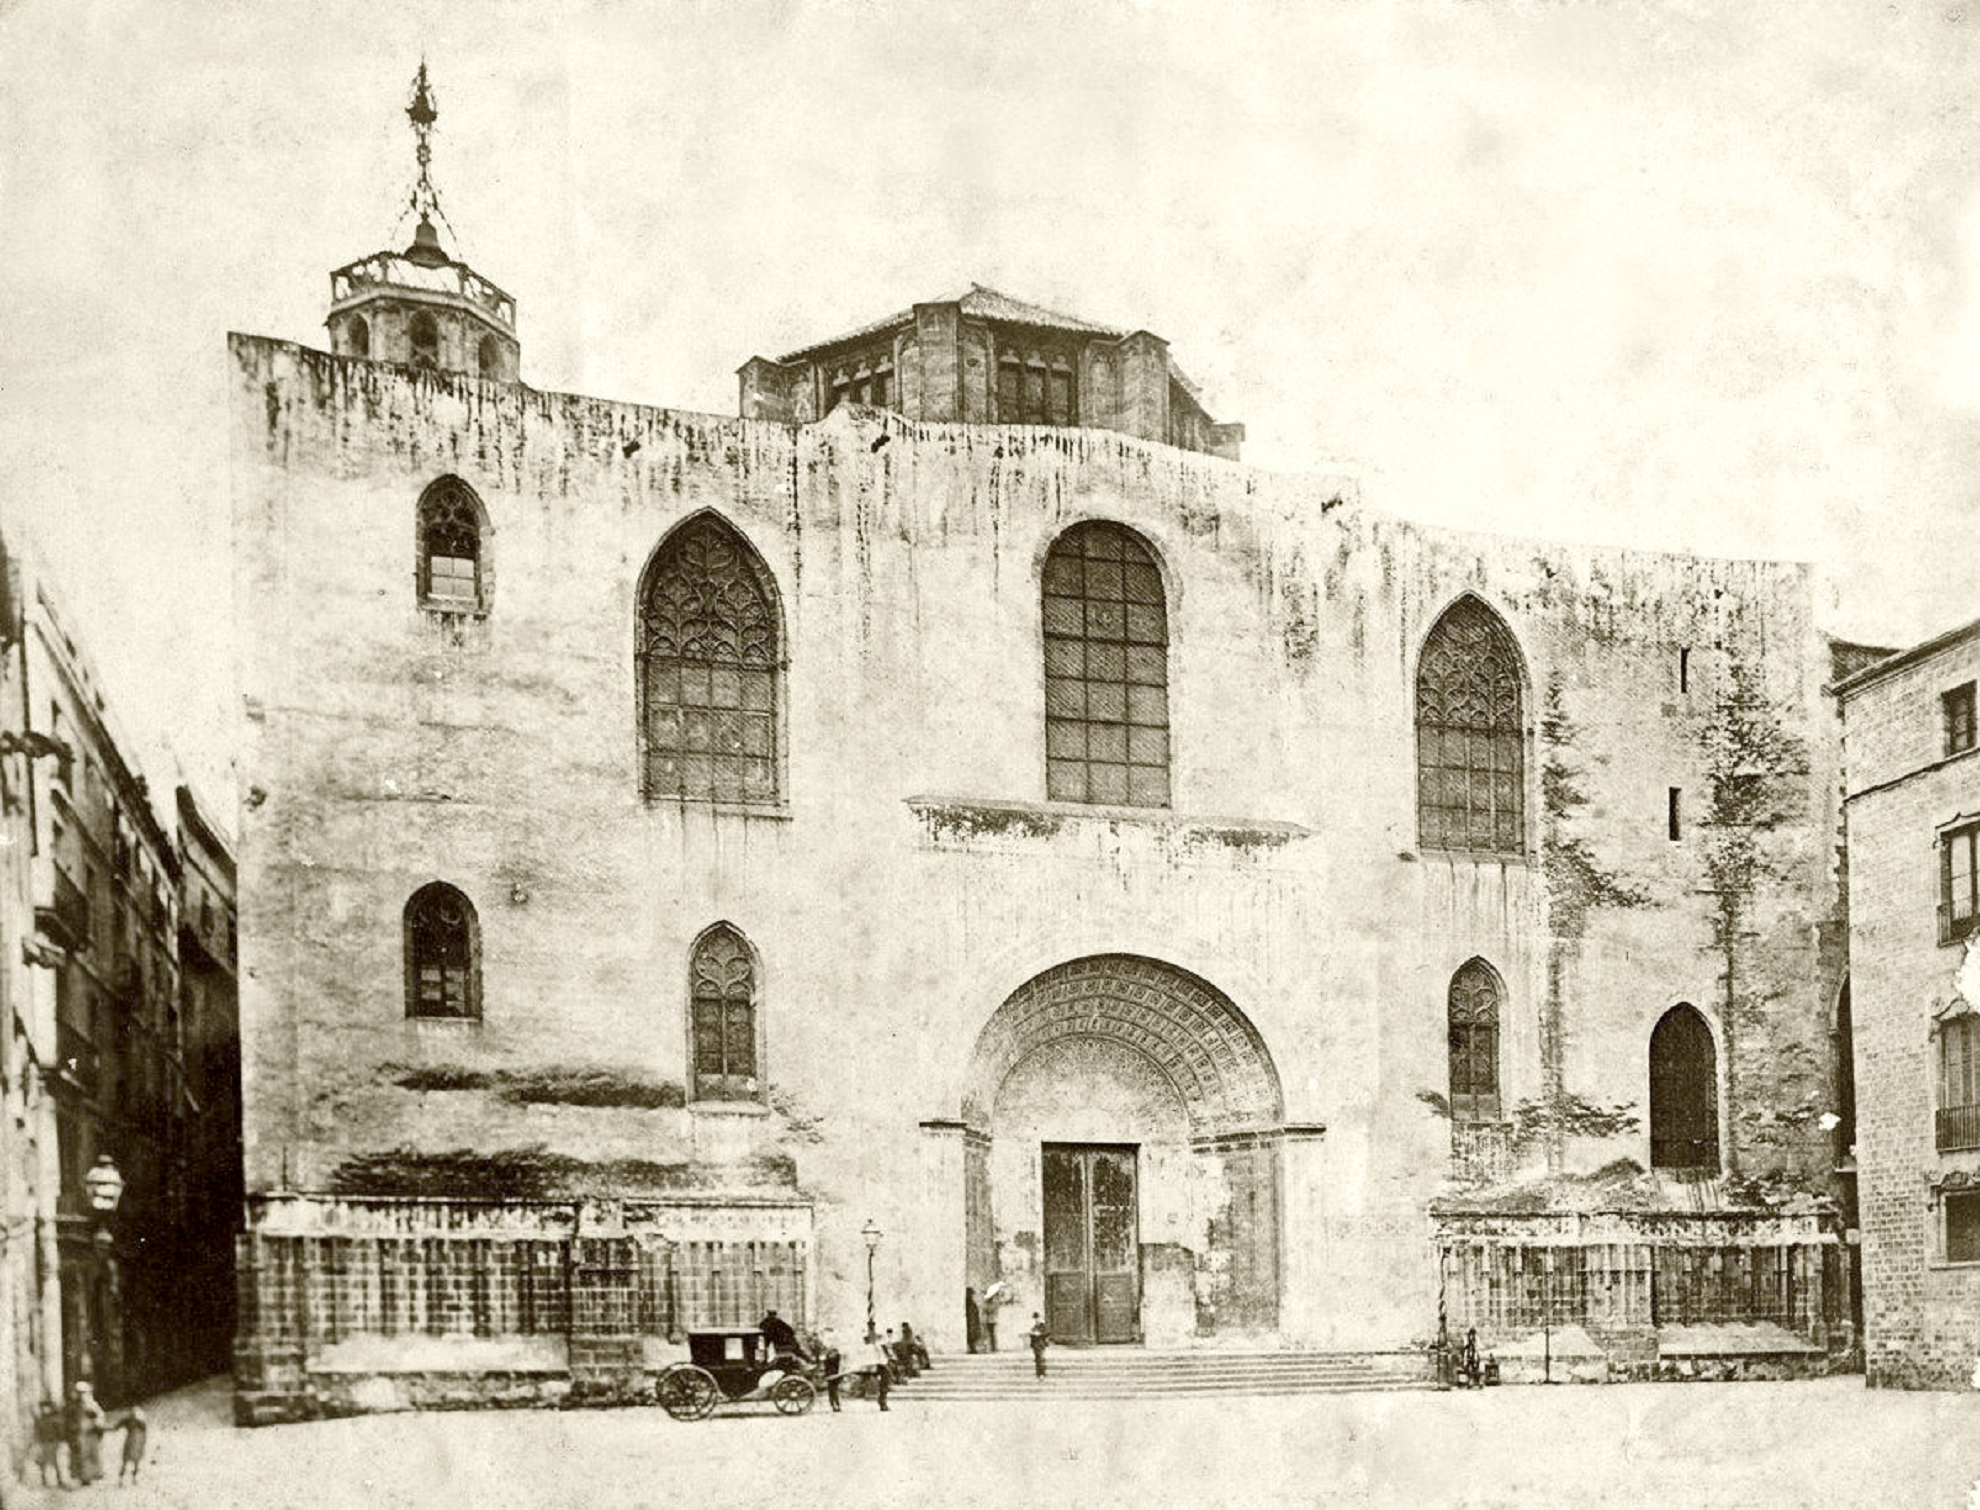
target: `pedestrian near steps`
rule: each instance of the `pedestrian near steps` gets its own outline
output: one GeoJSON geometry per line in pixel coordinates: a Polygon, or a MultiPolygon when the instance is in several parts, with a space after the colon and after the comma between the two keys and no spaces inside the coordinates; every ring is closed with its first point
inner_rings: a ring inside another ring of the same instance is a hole
{"type": "Polygon", "coordinates": [[[1034,1358],[1035,1376],[1040,1379],[1046,1378],[1046,1350],[1050,1340],[1048,1330],[1039,1313],[1034,1313],[1032,1326],[1028,1334],[1028,1339],[1034,1358]]]}

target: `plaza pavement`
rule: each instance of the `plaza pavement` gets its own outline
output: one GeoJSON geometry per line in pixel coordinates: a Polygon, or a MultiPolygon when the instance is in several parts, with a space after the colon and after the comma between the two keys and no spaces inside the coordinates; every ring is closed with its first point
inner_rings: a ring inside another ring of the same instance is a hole
{"type": "Polygon", "coordinates": [[[1857,1378],[1791,1383],[1523,1387],[1474,1392],[1068,1402],[919,1403],[906,1385],[886,1416],[866,1401],[796,1419],[728,1412],[701,1423],[676,1423],[655,1409],[394,1415],[239,1432],[229,1424],[224,1380],[154,1402],[152,1452],[142,1488],[58,1492],[9,1485],[4,1504],[266,1510],[308,1506],[352,1510],[687,1506],[815,1510],[1158,1506],[1600,1507],[1898,1507],[1902,1510],[1965,1510],[1980,1467],[1980,1395],[1867,1392],[1857,1378]]]}

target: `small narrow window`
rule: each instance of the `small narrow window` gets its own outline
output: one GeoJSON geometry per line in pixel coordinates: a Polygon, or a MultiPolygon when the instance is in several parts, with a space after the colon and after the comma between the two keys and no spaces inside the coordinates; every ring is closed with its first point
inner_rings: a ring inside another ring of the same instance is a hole
{"type": "Polygon", "coordinates": [[[691,966],[691,1026],[695,1099],[754,1100],[758,1094],[755,1009],[756,987],[752,952],[740,933],[727,924],[717,924],[695,943],[691,966]]]}
{"type": "Polygon", "coordinates": [[[1447,1004],[1451,1117],[1460,1121],[1492,1121],[1500,1116],[1498,1065],[1499,1020],[1502,989],[1497,973],[1481,959],[1475,959],[1460,968],[1450,981],[1447,1004]]]}
{"type": "Polygon", "coordinates": [[[439,360],[439,334],[436,320],[429,314],[421,310],[413,316],[408,326],[411,362],[416,366],[437,367],[439,360]]]}
{"type": "Polygon", "coordinates": [[[1680,649],[1679,664],[1679,689],[1681,693],[1689,693],[1689,663],[1690,651],[1689,647],[1684,647],[1680,649]]]}
{"type": "Polygon", "coordinates": [[[481,1016],[477,923],[472,906],[458,889],[437,881],[416,892],[406,905],[404,916],[404,948],[406,971],[406,1012],[409,1017],[462,1018],[477,1019],[481,1016]]]}
{"type": "Polygon", "coordinates": [[[1945,1229],[1945,1260],[1950,1263],[1980,1262],[1980,1192],[1947,1193],[1943,1198],[1945,1229]]]}
{"type": "Polygon", "coordinates": [[[1943,694],[1942,701],[1945,755],[1954,755],[1973,748],[1975,743],[1975,684],[1970,681],[1943,694]]]}
{"type": "Polygon", "coordinates": [[[1942,944],[1962,940],[1974,929],[1976,917],[1980,915],[1980,893],[1975,890],[1980,881],[1980,867],[1976,867],[1976,839],[1980,837],[1980,824],[1968,824],[1942,834],[1940,844],[1941,892],[1939,937],[1942,944]]]}
{"type": "Polygon", "coordinates": [[[875,406],[884,407],[888,405],[890,394],[890,370],[883,369],[875,373],[872,383],[872,402],[875,406]]]}
{"type": "Polygon", "coordinates": [[[1680,811],[1681,789],[1677,787],[1669,787],[1667,797],[1667,831],[1669,840],[1675,842],[1681,839],[1680,811]]]}
{"type": "Polygon", "coordinates": [[[350,354],[359,357],[368,357],[370,353],[370,336],[367,322],[360,316],[352,316],[348,323],[347,332],[350,354]]]}

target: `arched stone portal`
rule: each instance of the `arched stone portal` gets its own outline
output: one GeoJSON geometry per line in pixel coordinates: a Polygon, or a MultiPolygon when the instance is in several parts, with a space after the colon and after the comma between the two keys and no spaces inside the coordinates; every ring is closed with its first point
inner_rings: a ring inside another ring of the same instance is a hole
{"type": "Polygon", "coordinates": [[[1195,1334],[1273,1329],[1279,1321],[1283,1100],[1277,1071],[1259,1033],[1226,995],[1194,974],[1151,958],[1111,953],[1068,961],[1033,978],[1007,997],[978,1035],[963,1101],[967,1283],[980,1295],[1001,1280],[1013,1323],[1043,1311],[1056,1337],[1071,1342],[1172,1341],[1195,1334]]]}

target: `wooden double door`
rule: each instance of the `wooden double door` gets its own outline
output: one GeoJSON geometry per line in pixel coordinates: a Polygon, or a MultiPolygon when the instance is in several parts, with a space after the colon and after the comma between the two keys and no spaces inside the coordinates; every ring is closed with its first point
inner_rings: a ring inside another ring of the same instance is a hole
{"type": "Polygon", "coordinates": [[[1140,1340],[1140,1270],[1137,1186],[1137,1150],[1135,1146],[1047,1143],[1042,1146],[1042,1176],[1046,1322],[1054,1341],[1066,1343],[1125,1343],[1140,1340]]]}

